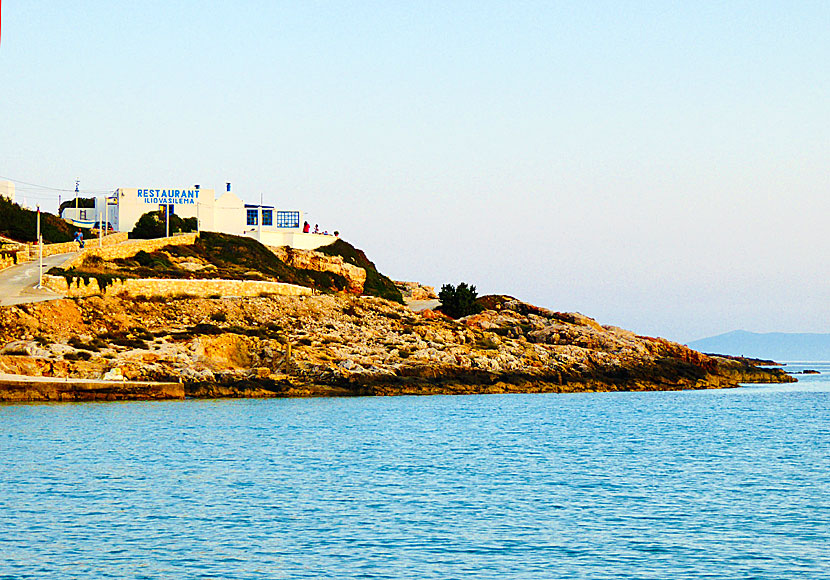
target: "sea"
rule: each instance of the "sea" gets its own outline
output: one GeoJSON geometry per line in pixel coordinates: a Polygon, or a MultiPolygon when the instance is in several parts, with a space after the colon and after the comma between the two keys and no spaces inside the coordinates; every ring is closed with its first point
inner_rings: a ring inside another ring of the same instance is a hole
{"type": "Polygon", "coordinates": [[[0,406],[0,578],[285,579],[303,578],[696,579],[830,579],[830,363],[789,363],[789,371],[818,370],[820,375],[799,375],[800,383],[699,391],[612,393],[87,403],[71,404],[9,404],[0,406]]]}

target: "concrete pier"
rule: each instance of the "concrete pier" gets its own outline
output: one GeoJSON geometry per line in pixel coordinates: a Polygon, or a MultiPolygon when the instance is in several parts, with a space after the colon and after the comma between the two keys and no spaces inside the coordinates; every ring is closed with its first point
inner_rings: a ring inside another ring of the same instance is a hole
{"type": "Polygon", "coordinates": [[[126,381],[35,376],[0,374],[0,402],[55,401],[100,401],[185,399],[183,383],[169,382],[126,381]]]}

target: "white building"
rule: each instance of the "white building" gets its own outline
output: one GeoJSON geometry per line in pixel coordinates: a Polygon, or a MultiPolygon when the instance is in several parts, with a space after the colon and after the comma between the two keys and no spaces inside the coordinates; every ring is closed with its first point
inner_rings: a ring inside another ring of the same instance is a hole
{"type": "Polygon", "coordinates": [[[13,182],[9,181],[0,181],[0,196],[7,198],[9,201],[14,202],[15,200],[15,186],[13,182]]]}
{"type": "Polygon", "coordinates": [[[269,246],[288,246],[301,249],[314,249],[335,242],[335,236],[303,232],[304,214],[299,210],[285,210],[258,204],[247,204],[231,191],[230,182],[224,192],[217,198],[213,189],[202,189],[197,185],[190,188],[120,188],[107,197],[108,203],[104,204],[103,198],[96,199],[96,208],[65,208],[60,216],[80,226],[91,227],[97,222],[109,222],[116,231],[131,231],[140,217],[147,212],[169,209],[171,213],[183,218],[197,218],[199,231],[212,231],[252,237],[269,246]]]}

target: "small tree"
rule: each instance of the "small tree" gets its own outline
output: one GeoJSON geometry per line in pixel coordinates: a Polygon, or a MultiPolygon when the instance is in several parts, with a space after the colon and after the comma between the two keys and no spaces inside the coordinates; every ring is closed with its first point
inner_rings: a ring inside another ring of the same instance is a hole
{"type": "MultiPolygon", "coordinates": [[[[143,214],[136,223],[130,234],[130,238],[149,239],[164,237],[166,232],[165,216],[163,211],[154,211],[143,214]]],[[[169,220],[169,230],[170,234],[195,231],[197,228],[197,222],[196,218],[187,218],[183,219],[175,214],[171,213],[169,220]]]]}
{"type": "Polygon", "coordinates": [[[64,209],[69,208],[73,208],[77,206],[79,208],[95,208],[95,198],[87,198],[79,197],[77,200],[73,198],[62,202],[59,207],[58,212],[58,216],[62,216],[61,215],[64,209]]]}
{"type": "Polygon", "coordinates": [[[453,318],[459,318],[480,312],[484,309],[476,302],[477,296],[476,286],[460,282],[457,287],[450,284],[443,285],[438,297],[441,302],[441,311],[453,318]]]}
{"type": "Polygon", "coordinates": [[[160,211],[152,211],[144,214],[139,218],[130,234],[131,238],[148,239],[159,238],[165,236],[165,223],[160,211]]]}

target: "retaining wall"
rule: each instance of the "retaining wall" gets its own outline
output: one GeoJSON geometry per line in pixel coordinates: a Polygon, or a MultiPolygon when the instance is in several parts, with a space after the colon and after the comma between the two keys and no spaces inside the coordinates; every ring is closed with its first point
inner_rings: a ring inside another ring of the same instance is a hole
{"type": "Polygon", "coordinates": [[[66,297],[84,297],[94,295],[125,295],[133,297],[168,297],[185,295],[202,298],[221,296],[255,297],[264,294],[297,296],[312,295],[312,290],[306,287],[277,282],[263,281],[219,280],[147,279],[131,279],[115,280],[106,286],[102,291],[96,279],[91,277],[87,283],[82,278],[72,278],[70,282],[62,276],[43,275],[43,286],[66,297]]]}
{"type": "Polygon", "coordinates": [[[87,248],[81,253],[65,263],[60,267],[67,269],[80,266],[86,257],[97,256],[105,260],[122,259],[132,257],[140,251],[152,252],[169,245],[189,245],[194,244],[198,233],[181,234],[176,236],[146,240],[138,240],[126,241],[126,232],[122,243],[103,247],[91,246],[92,242],[87,242],[87,248]]]}
{"type": "MultiPolygon", "coordinates": [[[[77,242],[70,242],[51,244],[44,244],[43,249],[43,257],[59,254],[79,251],[79,247],[77,242]]],[[[128,232],[118,232],[105,236],[101,239],[102,247],[113,246],[125,242],[128,238],[128,232]]],[[[85,252],[98,248],[99,238],[96,237],[85,240],[85,252]]],[[[37,245],[29,244],[31,259],[37,259],[38,255],[37,245]]]]}
{"type": "MultiPolygon", "coordinates": [[[[13,250],[0,253],[0,271],[15,265],[39,259],[38,244],[30,243],[18,243],[19,250],[13,250]]],[[[79,250],[78,244],[73,241],[68,242],[43,245],[43,257],[66,253],[73,253],[79,250]]],[[[109,246],[114,246],[125,242],[128,238],[128,232],[118,232],[106,236],[101,240],[102,244],[102,249],[109,246]]],[[[87,247],[86,251],[91,250],[93,245],[95,249],[99,249],[98,244],[99,240],[95,238],[86,241],[87,247]]]]}
{"type": "Polygon", "coordinates": [[[28,257],[29,253],[28,249],[20,249],[18,250],[5,250],[0,253],[0,271],[18,264],[28,261],[28,257]]]}

